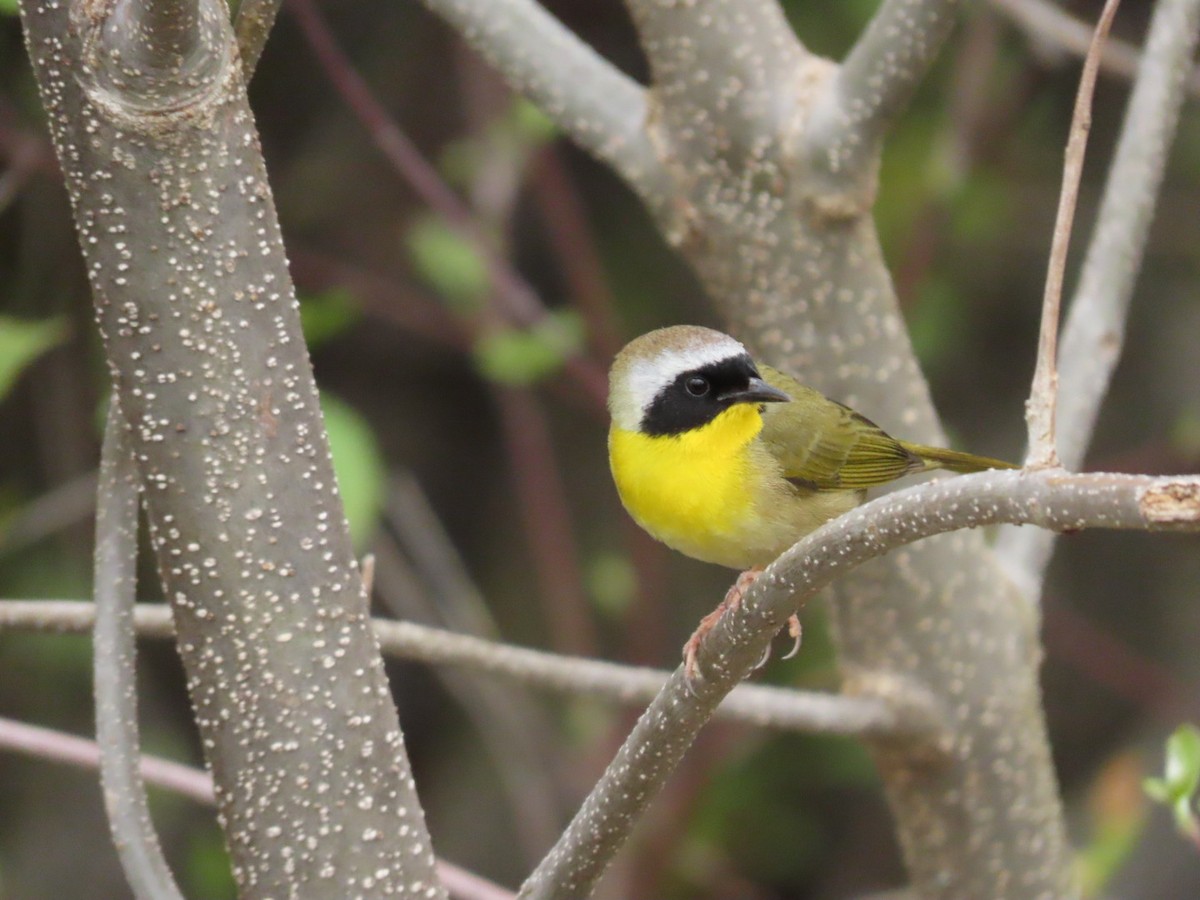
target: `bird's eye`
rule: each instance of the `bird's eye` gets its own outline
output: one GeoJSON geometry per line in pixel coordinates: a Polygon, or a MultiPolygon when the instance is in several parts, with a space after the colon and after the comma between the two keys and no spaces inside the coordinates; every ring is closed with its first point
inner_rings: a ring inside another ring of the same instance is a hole
{"type": "Polygon", "coordinates": [[[706,378],[699,376],[693,376],[686,381],[685,386],[688,393],[694,396],[699,397],[703,396],[708,393],[710,386],[709,382],[706,378]]]}

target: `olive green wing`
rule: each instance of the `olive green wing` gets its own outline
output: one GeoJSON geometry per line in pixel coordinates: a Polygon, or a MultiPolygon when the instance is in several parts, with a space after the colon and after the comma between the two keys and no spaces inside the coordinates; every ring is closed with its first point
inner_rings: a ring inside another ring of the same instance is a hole
{"type": "Polygon", "coordinates": [[[763,411],[764,425],[761,438],[781,464],[787,479],[816,490],[860,490],[889,482],[907,473],[925,468],[921,459],[865,417],[809,388],[787,375],[769,367],[760,366],[761,376],[770,384],[790,394],[792,403],[768,403],[763,411]]]}

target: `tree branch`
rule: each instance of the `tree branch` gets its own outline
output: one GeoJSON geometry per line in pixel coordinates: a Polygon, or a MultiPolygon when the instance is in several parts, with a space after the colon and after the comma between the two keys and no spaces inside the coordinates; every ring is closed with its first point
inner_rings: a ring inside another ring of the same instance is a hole
{"type": "Polygon", "coordinates": [[[522,93],[537,105],[576,142],[610,165],[640,193],[663,181],[664,174],[644,129],[647,111],[645,90],[598,55],[533,0],[423,0],[432,11],[446,20],[522,93]]]}
{"type": "Polygon", "coordinates": [[[244,80],[248,83],[256,68],[283,0],[240,0],[233,23],[234,32],[242,64],[244,80]]]}
{"type": "MultiPolygon", "coordinates": [[[[100,766],[100,750],[96,742],[66,733],[0,717],[0,748],[26,754],[32,757],[94,770],[100,766]]],[[[172,761],[148,755],[138,757],[140,776],[145,782],[186,797],[206,806],[216,806],[211,776],[207,772],[172,761]]],[[[445,860],[437,860],[438,876],[450,892],[452,900],[511,900],[513,893],[445,860]]],[[[170,629],[162,636],[171,636],[170,629]]]]}
{"type": "MultiPolygon", "coordinates": [[[[476,731],[478,743],[490,757],[503,793],[507,795],[511,829],[523,863],[532,866],[561,830],[567,814],[564,785],[554,752],[556,732],[544,709],[521,689],[451,668],[435,668],[435,673],[452,699],[457,702],[476,731]]],[[[391,541],[377,543],[378,564],[375,595],[397,619],[442,624],[451,620],[469,632],[487,617],[486,611],[474,606],[478,598],[471,585],[449,593],[426,582],[391,541]]],[[[409,530],[416,531],[422,527],[414,521],[409,530]]],[[[392,524],[398,518],[389,514],[392,524]]]]}
{"type": "MultiPolygon", "coordinates": [[[[669,672],[599,661],[565,657],[408,622],[375,619],[371,621],[384,655],[439,666],[458,666],[556,692],[632,704],[646,703],[655,697],[669,678],[669,672]]],[[[929,733],[931,713],[913,704],[906,706],[873,696],[843,696],[747,684],[737,686],[716,712],[719,719],[784,730],[841,735],[869,735],[913,739],[929,733]]],[[[94,605],[84,601],[42,600],[0,600],[0,626],[58,633],[85,633],[94,623],[94,605]]],[[[142,603],[135,608],[135,625],[141,637],[167,639],[174,635],[170,609],[163,605],[142,603]]]]}
{"type": "Polygon", "coordinates": [[[802,134],[803,152],[826,193],[859,195],[862,199],[854,208],[869,207],[874,196],[878,159],[884,138],[909,102],[955,23],[959,0],[885,0],[834,76],[821,87],[802,134]]]}
{"type": "MultiPolygon", "coordinates": [[[[696,240],[696,193],[718,203],[740,189],[749,198],[780,178],[780,171],[761,172],[758,168],[780,148],[780,134],[790,126],[796,111],[794,94],[804,94],[813,69],[825,72],[828,64],[810,55],[793,34],[776,0],[740,0],[736,2],[659,3],[655,0],[626,0],[653,76],[646,127],[670,180],[634,187],[655,216],[668,242],[679,247],[696,240]],[[719,188],[726,179],[735,179],[739,187],[728,193],[719,188]]],[[[726,214],[734,215],[730,204],[725,204],[726,214]]]]}
{"type": "Polygon", "coordinates": [[[415,193],[479,254],[487,268],[501,305],[513,321],[523,325],[533,324],[545,316],[545,309],[532,288],[497,251],[476,221],[471,209],[450,187],[391,117],[335,41],[313,0],[291,0],[289,6],[321,67],[339,94],[393,168],[415,193]]]}
{"type": "MultiPolygon", "coordinates": [[[[991,0],[991,5],[1023,30],[1036,51],[1039,44],[1043,50],[1042,56],[1051,55],[1047,50],[1062,51],[1081,58],[1085,56],[1090,46],[1094,29],[1091,24],[1077,18],[1050,0],[991,0]]],[[[1101,67],[1105,72],[1129,79],[1134,78],[1142,64],[1143,52],[1139,47],[1117,37],[1110,37],[1102,50],[1101,67]]],[[[1200,68],[1192,67],[1190,59],[1183,64],[1188,71],[1184,79],[1186,92],[1194,97],[1200,95],[1200,68]]]]}
{"type": "MultiPolygon", "coordinates": [[[[472,210],[452,189],[391,117],[335,41],[313,0],[292,0],[290,6],[319,62],[336,89],[381,152],[399,175],[433,211],[471,247],[484,263],[491,281],[496,308],[504,319],[523,327],[538,323],[548,316],[547,308],[535,290],[498,250],[478,222],[472,210]]],[[[606,375],[595,363],[577,351],[569,355],[565,366],[598,405],[602,407],[606,396],[606,375]]]]}
{"type": "MultiPolygon", "coordinates": [[[[771,564],[747,594],[740,607],[724,615],[702,645],[698,661],[699,679],[689,685],[680,667],[650,705],[558,843],[522,887],[519,897],[541,899],[586,897],[648,804],[724,696],[752,671],[767,644],[788,617],[834,579],[866,561],[931,535],[1005,522],[1036,525],[1056,529],[1105,528],[1200,531],[1200,478],[1163,478],[1098,474],[1076,475],[1057,470],[994,471],[939,480],[897,492],[868,503],[813,532],[771,564]]],[[[978,774],[992,763],[955,735],[968,710],[943,708],[944,738],[925,750],[938,769],[963,768],[978,774]]],[[[964,896],[986,896],[994,876],[981,871],[965,881],[974,888],[964,896]]],[[[1012,699],[996,696],[991,713],[998,714],[1012,699]]],[[[1009,756],[1003,764],[1020,767],[1022,760],[1009,756]]]]}
{"type": "MultiPolygon", "coordinates": [[[[1200,33],[1200,0],[1160,0],[1155,7],[1144,52],[1125,116],[1095,226],[1065,324],[1061,354],[1061,388],[1058,413],[1058,446],[1065,467],[1080,468],[1123,344],[1127,314],[1185,92],[1186,77],[1200,33]]],[[[1030,598],[1040,597],[1042,579],[1056,539],[1051,532],[1005,529],[997,543],[997,554],[1030,598]]]]}
{"type": "Polygon", "coordinates": [[[94,635],[94,665],[96,732],[105,806],[114,843],[129,885],[139,900],[183,900],[165,859],[149,813],[147,797],[141,776],[137,718],[136,649],[133,610],[135,604],[138,508],[138,481],[125,428],[115,398],[109,408],[101,454],[98,484],[94,575],[96,604],[94,635]]]}
{"type": "Polygon", "coordinates": [[[333,472],[275,212],[223,0],[200,0],[197,52],[171,66],[134,68],[128,46],[145,32],[122,27],[124,4],[94,4],[73,20],[65,4],[22,3],[29,52],[71,199],[122,413],[130,429],[158,566],[174,611],[180,649],[204,749],[214,777],[240,895],[249,900],[295,893],[381,894],[423,898],[443,895],[361,588],[333,472]]]}
{"type": "Polygon", "coordinates": [[[1065,156],[1062,186],[1053,235],[1044,294],[1036,365],[1030,397],[1026,406],[1029,441],[1026,465],[1037,468],[1051,468],[1059,465],[1056,441],[1056,414],[1058,399],[1057,347],[1062,287],[1091,119],[1092,100],[1100,61],[1100,53],[1120,0],[1107,0],[1098,21],[1091,46],[1085,59],[1078,89],[1065,156]]]}
{"type": "MultiPolygon", "coordinates": [[[[815,100],[837,68],[810,55],[796,42],[774,1],[663,3],[629,0],[654,76],[651,137],[670,179],[641,193],[666,238],[690,262],[733,330],[765,362],[793,373],[908,439],[934,445],[946,441],[908,338],[871,216],[870,196],[813,176],[811,157],[795,150],[804,143],[815,100]]],[[[993,896],[1017,883],[1030,896],[1069,894],[1070,859],[1036,681],[1038,653],[1035,622],[980,537],[957,532],[863,566],[838,586],[831,618],[840,665],[850,685],[889,683],[911,685],[946,707],[966,711],[951,744],[973,748],[979,762],[932,768],[922,755],[881,737],[868,740],[885,786],[916,893],[929,898],[993,896]]]]}
{"type": "MultiPolygon", "coordinates": [[[[0,717],[0,747],[41,759],[93,770],[100,767],[100,749],[95,741],[54,730],[0,717]]],[[[138,758],[139,776],[144,782],[187,797],[205,805],[215,805],[211,778],[207,772],[155,756],[142,755],[138,758]]]]}

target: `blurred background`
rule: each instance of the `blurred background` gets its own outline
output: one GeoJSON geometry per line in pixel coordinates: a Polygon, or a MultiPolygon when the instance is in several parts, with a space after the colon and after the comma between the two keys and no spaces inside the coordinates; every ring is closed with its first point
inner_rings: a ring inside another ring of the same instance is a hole
{"type": "MultiPolygon", "coordinates": [[[[629,337],[677,321],[722,325],[689,271],[673,256],[636,200],[610,172],[575,148],[415,0],[287,2],[250,88],[359,552],[377,554],[377,611],[547,649],[668,668],[677,663],[682,642],[728,586],[733,573],[676,556],[638,533],[620,508],[606,468],[603,377],[612,353],[629,337]],[[522,293],[546,308],[533,328],[516,324],[509,301],[522,293]]],[[[1020,458],[1042,283],[1079,65],[1071,55],[986,3],[973,4],[887,148],[876,216],[905,315],[938,405],[957,444],[986,455],[1020,458]]],[[[1163,739],[1179,723],[1200,718],[1200,538],[1086,532],[1061,539],[1046,591],[1044,688],[1050,732],[1088,890],[1131,898],[1200,897],[1200,852],[1174,834],[1168,812],[1145,799],[1140,780],[1161,770],[1163,739]]],[[[13,0],[0,0],[0,598],[88,598],[94,480],[108,382],[70,213],[25,55],[13,0]]],[[[903,871],[871,760],[856,743],[715,723],[705,731],[601,886],[604,898],[852,898],[902,885],[903,871]]],[[[551,695],[485,678],[389,663],[395,694],[438,854],[506,885],[516,885],[550,844],[626,733],[639,710],[551,695]]],[[[1200,113],[1187,103],[1133,306],[1126,348],[1086,468],[1159,474],[1200,471],[1200,113]]],[[[95,773],[0,751],[0,898],[128,897],[107,830],[95,773]]],[[[0,715],[81,735],[93,734],[89,638],[0,632],[0,715]]],[[[189,897],[233,897],[224,849],[210,810],[155,789],[152,808],[171,864],[189,897]]],[[[168,643],[141,644],[142,739],[147,751],[200,764],[181,668],[168,643]]],[[[627,14],[618,0],[549,0],[546,5],[608,59],[638,79],[646,72],[627,14]]],[[[1128,91],[1128,78],[1106,73],[1099,85],[1073,258],[1081,256],[1128,91]]],[[[784,4],[799,34],[813,51],[840,58],[875,9],[876,0],[806,3],[784,4]]],[[[836,671],[818,604],[805,613],[805,646],[797,661],[769,663],[760,680],[815,689],[836,688],[836,671]]],[[[1140,43],[1151,4],[1126,3],[1114,34],[1140,43]]],[[[141,597],[159,600],[152,569],[143,559],[141,597]]],[[[1091,21],[1101,4],[1070,1],[1063,8],[1091,21]]]]}

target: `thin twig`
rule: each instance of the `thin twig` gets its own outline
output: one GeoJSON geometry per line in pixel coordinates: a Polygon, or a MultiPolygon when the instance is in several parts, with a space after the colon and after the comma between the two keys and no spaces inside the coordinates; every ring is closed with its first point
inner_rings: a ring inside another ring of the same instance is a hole
{"type": "MultiPolygon", "coordinates": [[[[0,717],[0,748],[25,754],[37,758],[94,770],[100,767],[100,751],[95,741],[5,718],[0,717]]],[[[210,806],[215,804],[211,777],[207,772],[173,761],[149,755],[141,755],[139,759],[139,774],[145,782],[210,806]]]]}
{"type": "MultiPolygon", "coordinates": [[[[522,690],[475,677],[470,672],[438,669],[436,674],[473,723],[509,797],[516,832],[528,858],[536,860],[545,847],[556,838],[565,819],[564,794],[552,751],[554,730],[544,711],[522,690]]],[[[379,597],[398,619],[428,622],[458,632],[492,639],[498,631],[483,598],[415,478],[405,474],[393,479],[386,515],[397,542],[380,543],[379,597]]]]}
{"type": "Polygon", "coordinates": [[[0,533],[0,556],[10,555],[53,534],[90,518],[95,509],[96,489],[96,472],[89,472],[57,485],[19,510],[0,533]]]}
{"type": "Polygon", "coordinates": [[[622,344],[614,318],[615,300],[607,279],[580,195],[564,161],[560,147],[552,143],[543,149],[534,162],[530,178],[533,194],[546,224],[546,235],[564,274],[573,302],[587,323],[589,337],[602,358],[611,358],[618,352],[622,344]]]}
{"type": "Polygon", "coordinates": [[[95,593],[94,662],[96,729],[105,806],[114,843],[128,882],[138,900],[183,900],[165,859],[151,819],[139,762],[135,661],[136,647],[133,618],[136,584],[138,478],[127,433],[114,392],[109,409],[102,446],[98,484],[95,553],[95,593]]]}
{"type": "MultiPolygon", "coordinates": [[[[0,749],[21,753],[34,758],[95,770],[100,766],[100,749],[94,741],[66,733],[0,717],[0,749]]],[[[139,770],[145,782],[188,798],[206,806],[215,806],[212,778],[208,772],[148,754],[139,757],[139,770]]],[[[515,896],[512,892],[444,860],[437,860],[437,869],[440,879],[454,900],[510,900],[515,896]]]]}
{"type": "MultiPolygon", "coordinates": [[[[1127,106],[1116,151],[1109,171],[1094,230],[1067,315],[1060,354],[1062,387],[1057,414],[1057,444],[1064,465],[1072,470],[1081,466],[1122,348],[1127,316],[1184,96],[1183,78],[1195,50],[1200,23],[1200,0],[1162,0],[1155,6],[1140,70],[1127,106]]],[[[997,542],[997,555],[1031,601],[1040,597],[1042,580],[1055,543],[1055,534],[1029,529],[1005,529],[997,542]]]]}
{"type": "Polygon", "coordinates": [[[533,561],[544,618],[550,630],[553,646],[558,652],[586,656],[597,655],[599,644],[591,609],[587,599],[566,494],[545,415],[537,398],[530,391],[496,385],[492,392],[498,409],[515,493],[533,561]]]}
{"type": "MultiPolygon", "coordinates": [[[[352,112],[365,128],[376,146],[396,171],[427,205],[433,209],[480,257],[487,269],[499,310],[506,320],[521,326],[533,325],[547,318],[547,309],[534,289],[500,253],[477,222],[471,209],[450,187],[388,113],[335,41],[313,0],[291,0],[289,5],[324,71],[352,112]]],[[[590,360],[574,352],[566,361],[565,366],[592,398],[602,406],[606,395],[606,381],[603,371],[590,360]]]]}
{"type": "Polygon", "coordinates": [[[1036,468],[1058,467],[1059,463],[1056,444],[1056,414],[1058,389],[1057,346],[1062,289],[1068,252],[1091,119],[1091,110],[1102,46],[1110,28],[1120,0],[1107,0],[1100,17],[1082,71],[1065,156],[1063,180],[1050,253],[1044,296],[1035,372],[1026,414],[1029,435],[1028,466],[1036,468]]]}
{"type": "MultiPolygon", "coordinates": [[[[635,705],[652,700],[670,677],[666,671],[561,656],[407,622],[372,619],[382,653],[390,657],[436,665],[460,666],[490,675],[500,675],[541,689],[635,705]]],[[[717,718],[770,728],[840,735],[919,736],[925,727],[924,723],[906,718],[906,711],[879,697],[843,696],[747,684],[739,685],[718,709],[717,718]]],[[[94,622],[94,606],[90,602],[65,600],[0,600],[0,626],[56,633],[85,633],[94,622]]],[[[142,638],[170,639],[174,634],[170,610],[166,605],[142,603],[135,608],[135,625],[142,638]]]]}
{"type": "MultiPolygon", "coordinates": [[[[1039,45],[1082,58],[1088,50],[1093,33],[1092,26],[1049,0],[990,0],[992,6],[1020,28],[1034,45],[1035,55],[1039,45]]],[[[1102,51],[1100,68],[1107,73],[1130,79],[1134,77],[1145,57],[1141,48],[1117,37],[1110,37],[1102,51]]],[[[1184,88],[1191,96],[1200,96],[1200,68],[1192,67],[1188,59],[1185,64],[1184,88]]]]}
{"type": "Polygon", "coordinates": [[[470,208],[449,186],[389,114],[338,45],[313,0],[289,0],[289,8],[297,20],[322,69],[354,115],[366,129],[372,140],[394,169],[428,206],[435,210],[457,234],[470,244],[483,260],[508,317],[521,325],[531,325],[544,317],[545,309],[533,290],[496,251],[491,241],[477,224],[470,208]]]}
{"type": "Polygon", "coordinates": [[[680,667],[650,705],[555,847],[522,887],[519,897],[543,900],[586,896],[722,698],[752,671],[767,644],[789,615],[829,583],[866,561],[933,534],[999,523],[1026,523],[1061,530],[1090,527],[1147,530],[1176,529],[1200,532],[1200,477],[1168,478],[1103,474],[1070,474],[1055,470],[990,471],[930,482],[876,499],[831,522],[804,538],[768,567],[737,608],[723,615],[700,649],[699,678],[689,684],[680,667]]]}
{"type": "Polygon", "coordinates": [[[648,109],[645,89],[606,61],[543,8],[536,0],[424,0],[425,5],[445,19],[521,93],[539,106],[574,141],[611,166],[644,197],[663,195],[667,176],[645,131],[648,109]]]}

